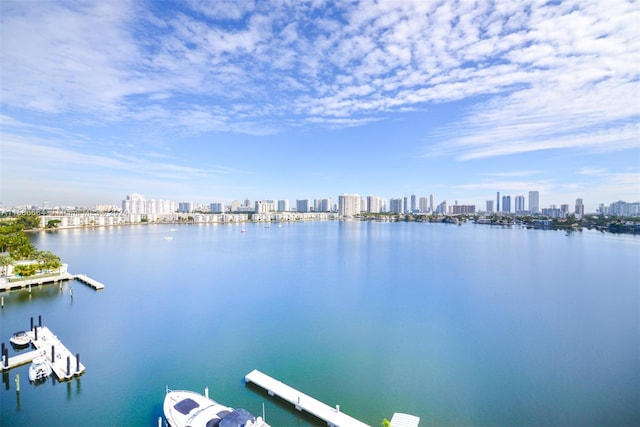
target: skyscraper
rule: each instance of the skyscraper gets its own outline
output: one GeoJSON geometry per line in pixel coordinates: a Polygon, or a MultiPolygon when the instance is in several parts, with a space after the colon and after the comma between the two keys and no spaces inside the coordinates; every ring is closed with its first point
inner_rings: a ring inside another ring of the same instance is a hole
{"type": "Polygon", "coordinates": [[[584,207],[583,200],[582,198],[578,198],[576,199],[575,210],[575,214],[578,215],[584,215],[584,207]]]}
{"type": "Polygon", "coordinates": [[[379,197],[371,195],[367,197],[367,211],[371,213],[377,213],[381,212],[381,201],[379,197]]]}
{"type": "Polygon", "coordinates": [[[496,205],[496,211],[499,212],[500,212],[500,192],[497,192],[496,205]]]}
{"type": "Polygon", "coordinates": [[[507,195],[502,197],[502,212],[509,213],[511,212],[511,197],[507,195]]]}
{"type": "Polygon", "coordinates": [[[433,194],[430,194],[430,203],[429,208],[432,213],[434,209],[434,198],[433,194]]]}
{"type": "Polygon", "coordinates": [[[410,198],[411,208],[411,212],[413,212],[417,210],[417,198],[415,194],[412,194],[410,198]]]}
{"type": "Polygon", "coordinates": [[[419,200],[419,208],[420,212],[427,212],[428,208],[428,199],[425,197],[420,197],[419,200]]]}
{"type": "Polygon", "coordinates": [[[518,213],[525,211],[525,197],[522,195],[518,195],[516,196],[515,197],[515,212],[518,213]]]}
{"type": "Polygon", "coordinates": [[[344,216],[352,216],[356,215],[360,213],[361,203],[361,199],[360,195],[356,194],[343,194],[339,196],[338,203],[338,211],[339,215],[344,216]]]}
{"type": "Polygon", "coordinates": [[[486,212],[493,212],[494,209],[493,208],[494,205],[493,200],[487,200],[486,203],[486,212]]]}
{"type": "Polygon", "coordinates": [[[303,199],[299,200],[296,200],[296,208],[297,212],[310,212],[310,208],[311,204],[309,199],[303,199]]]}
{"type": "Polygon", "coordinates": [[[389,209],[391,213],[401,213],[404,211],[403,200],[402,198],[391,198],[390,201],[389,209]]]}
{"type": "Polygon", "coordinates": [[[529,191],[529,196],[528,194],[529,202],[529,211],[532,213],[538,213],[539,211],[539,192],[537,191],[529,191]]]}

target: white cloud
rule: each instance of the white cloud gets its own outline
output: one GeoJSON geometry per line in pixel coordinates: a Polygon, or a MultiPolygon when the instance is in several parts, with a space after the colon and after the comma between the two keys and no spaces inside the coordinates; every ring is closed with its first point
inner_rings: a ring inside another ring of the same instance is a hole
{"type": "Polygon", "coordinates": [[[53,114],[61,113],[90,114],[94,120],[164,122],[169,115],[195,132],[217,131],[271,133],[289,125],[282,118],[297,114],[308,122],[352,126],[432,104],[485,96],[458,127],[437,131],[428,153],[452,153],[462,160],[561,147],[597,149],[627,149],[637,137],[638,110],[637,106],[640,48],[636,27],[640,14],[634,1],[586,2],[499,1],[494,3],[406,1],[314,3],[304,2],[209,2],[189,0],[190,9],[177,12],[126,1],[69,5],[62,3],[2,2],[2,104],[10,107],[53,114]]]}

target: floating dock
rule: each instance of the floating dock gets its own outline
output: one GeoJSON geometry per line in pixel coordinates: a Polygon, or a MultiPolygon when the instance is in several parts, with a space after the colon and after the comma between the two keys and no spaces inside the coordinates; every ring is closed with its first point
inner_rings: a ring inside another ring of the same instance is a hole
{"type": "Polygon", "coordinates": [[[84,283],[90,286],[96,290],[100,290],[104,289],[104,284],[87,276],[83,274],[79,274],[74,276],[75,279],[84,283]]]}
{"type": "MultiPolygon", "coordinates": [[[[6,371],[32,362],[35,358],[43,355],[43,350],[32,350],[32,351],[20,353],[14,356],[8,358],[8,364],[0,363],[2,371],[6,371]]],[[[4,362],[4,360],[1,361],[4,362]]]]}
{"type": "Polygon", "coordinates": [[[370,426],[340,411],[339,405],[332,407],[281,382],[257,370],[254,370],[245,376],[245,382],[254,384],[266,390],[270,396],[276,396],[294,405],[297,410],[306,412],[326,422],[328,426],[333,427],[371,427],[370,426]]]}
{"type": "Polygon", "coordinates": [[[41,326],[27,332],[27,334],[31,339],[32,345],[38,350],[44,351],[46,357],[50,364],[52,369],[59,381],[64,381],[80,375],[85,372],[85,367],[80,363],[79,354],[73,355],[62,343],[55,334],[54,334],[45,326],[41,326]]]}
{"type": "Polygon", "coordinates": [[[3,345],[4,354],[0,361],[0,365],[3,372],[11,369],[31,362],[37,357],[44,356],[49,363],[54,373],[59,381],[64,381],[83,374],[85,370],[85,366],[80,363],[79,354],[73,355],[51,331],[46,326],[36,326],[26,333],[31,341],[31,345],[36,349],[31,351],[20,353],[12,357],[8,357],[8,349],[3,345]]]}

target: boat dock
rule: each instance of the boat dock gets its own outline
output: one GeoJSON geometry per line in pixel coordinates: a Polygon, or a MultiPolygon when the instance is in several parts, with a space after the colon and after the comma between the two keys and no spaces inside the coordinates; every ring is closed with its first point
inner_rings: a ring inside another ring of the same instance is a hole
{"type": "Polygon", "coordinates": [[[85,367],[80,363],[79,354],[73,355],[62,343],[55,334],[54,334],[45,326],[40,326],[26,333],[31,339],[31,344],[38,350],[44,351],[46,357],[50,364],[52,369],[59,381],[67,380],[80,375],[85,372],[85,367]]]}
{"type": "Polygon", "coordinates": [[[104,289],[104,284],[87,276],[83,274],[79,274],[74,276],[75,279],[86,284],[90,286],[96,290],[100,290],[104,289]]]}
{"type": "Polygon", "coordinates": [[[91,287],[96,290],[102,290],[106,287],[102,283],[83,274],[73,275],[69,273],[63,273],[58,275],[38,277],[30,279],[26,279],[14,281],[6,281],[0,282],[0,292],[15,290],[50,284],[54,284],[65,281],[77,280],[91,287]]]}
{"type": "Polygon", "coordinates": [[[6,371],[32,362],[35,358],[43,355],[43,350],[32,350],[32,351],[21,353],[11,357],[9,357],[7,363],[0,363],[1,369],[2,371],[6,371]]]}
{"type": "Polygon", "coordinates": [[[339,405],[332,407],[281,382],[261,372],[256,369],[245,376],[245,382],[254,384],[264,389],[271,396],[276,396],[294,405],[297,410],[306,412],[326,422],[328,426],[333,427],[371,427],[370,426],[340,411],[339,405]]]}
{"type": "Polygon", "coordinates": [[[31,362],[37,357],[44,356],[49,363],[54,373],[59,381],[64,381],[83,374],[85,370],[85,366],[80,363],[79,354],[73,355],[51,331],[46,326],[34,326],[31,330],[26,332],[31,341],[31,345],[36,350],[20,353],[11,357],[8,356],[8,348],[3,344],[3,353],[0,363],[3,372],[31,362]]]}

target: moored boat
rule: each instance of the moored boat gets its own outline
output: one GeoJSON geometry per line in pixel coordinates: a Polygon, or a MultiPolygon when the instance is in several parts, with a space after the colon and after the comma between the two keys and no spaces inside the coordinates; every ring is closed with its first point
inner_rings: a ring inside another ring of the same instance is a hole
{"type": "Polygon", "coordinates": [[[29,378],[31,382],[35,382],[43,380],[50,376],[52,371],[51,367],[48,362],[44,356],[40,356],[35,358],[29,368],[29,378]]]}
{"type": "Polygon", "coordinates": [[[20,331],[18,332],[17,332],[9,339],[10,343],[19,348],[27,347],[30,344],[31,340],[25,331],[20,331]]]}
{"type": "Polygon", "coordinates": [[[271,427],[260,417],[255,417],[249,412],[242,408],[234,409],[221,404],[211,399],[196,392],[183,390],[175,391],[167,389],[163,405],[163,409],[166,420],[171,427],[271,427]]]}

